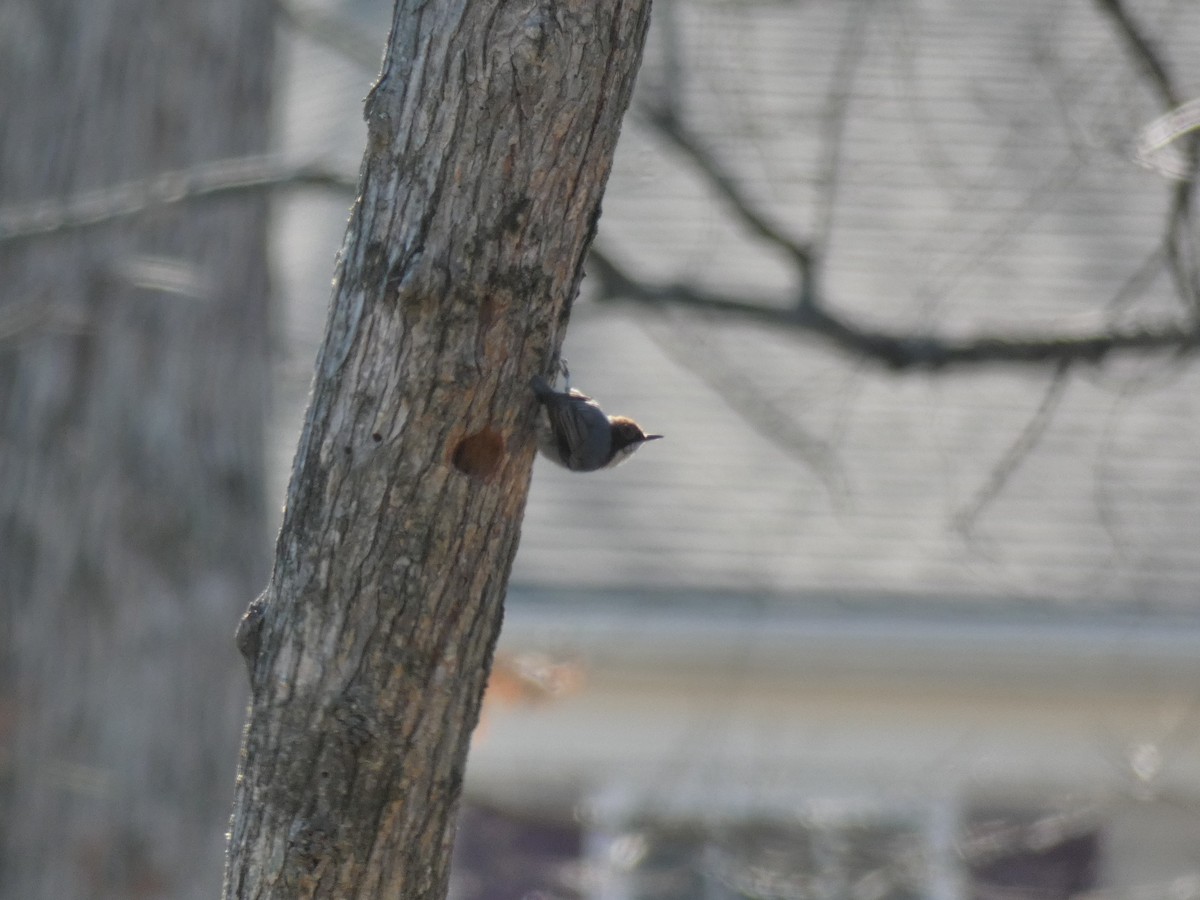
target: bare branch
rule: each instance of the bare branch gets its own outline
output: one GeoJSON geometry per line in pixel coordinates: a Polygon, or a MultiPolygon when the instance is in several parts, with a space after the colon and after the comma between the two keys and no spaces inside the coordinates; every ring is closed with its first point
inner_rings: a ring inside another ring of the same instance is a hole
{"type": "Polygon", "coordinates": [[[35,238],[133,217],[150,209],[202,199],[210,199],[233,194],[282,188],[309,187],[357,190],[357,178],[341,169],[318,161],[300,164],[291,163],[274,156],[258,156],[221,160],[90,191],[60,200],[46,200],[22,206],[0,208],[0,243],[35,238]]]}
{"type": "Polygon", "coordinates": [[[705,291],[688,284],[649,285],[634,278],[594,246],[589,259],[589,269],[599,283],[600,300],[660,306],[671,306],[727,315],[777,328],[782,327],[819,336],[851,355],[871,360],[890,369],[940,371],[948,368],[1001,364],[1060,364],[1076,362],[1098,363],[1114,353],[1153,352],[1193,353],[1200,345],[1200,327],[1191,323],[1166,322],[1137,327],[1116,327],[1084,335],[1052,335],[1009,333],[983,334],[963,339],[927,334],[882,331],[851,321],[820,306],[802,308],[784,307],[771,298],[750,299],[705,291]]]}
{"type": "MultiPolygon", "coordinates": [[[[1167,232],[1164,238],[1164,244],[1168,268],[1180,296],[1195,312],[1200,313],[1200,270],[1198,266],[1196,246],[1196,232],[1193,211],[1191,181],[1180,181],[1174,186],[1167,232]]],[[[1192,160],[1191,167],[1194,172],[1196,155],[1193,151],[1189,155],[1192,160]]]]}
{"type": "Polygon", "coordinates": [[[815,299],[814,275],[816,259],[810,243],[789,236],[783,228],[770,220],[743,192],[737,182],[697,137],[689,131],[673,107],[660,105],[653,108],[642,106],[639,111],[661,136],[686,155],[689,160],[726,202],[731,210],[750,232],[784,251],[796,265],[800,279],[799,302],[803,307],[815,299]]]}
{"type": "MultiPolygon", "coordinates": [[[[821,254],[816,241],[797,238],[763,212],[698,136],[690,131],[668,94],[653,107],[640,110],[651,125],[703,175],[750,233],[785,252],[796,267],[800,283],[800,302],[779,298],[748,298],[715,293],[693,284],[648,284],[635,279],[602,251],[593,249],[590,268],[600,281],[602,299],[622,299],[638,303],[687,307],[817,334],[848,353],[897,369],[937,370],[954,366],[990,364],[1046,364],[1061,366],[1076,362],[1096,363],[1113,352],[1193,352],[1200,341],[1200,323],[1170,320],[1135,326],[1112,327],[1082,334],[1005,333],[983,334],[963,339],[929,334],[884,331],[859,323],[829,309],[816,289],[816,274],[821,254]]],[[[1191,308],[1200,308],[1200,292],[1195,255],[1190,238],[1193,232],[1191,195],[1188,185],[1180,185],[1173,194],[1162,249],[1156,257],[1168,264],[1178,292],[1191,308]]],[[[833,156],[825,168],[829,183],[824,217],[828,219],[836,186],[836,152],[846,102],[845,85],[851,78],[861,49],[861,15],[852,11],[839,59],[838,74],[828,104],[826,141],[833,156]]],[[[1118,0],[1096,0],[1114,22],[1164,100],[1171,103],[1177,94],[1165,66],[1118,0]]]]}
{"type": "Polygon", "coordinates": [[[777,402],[774,395],[764,392],[745,372],[744,361],[733,365],[698,333],[676,320],[680,317],[665,317],[666,327],[643,330],[669,357],[689,371],[727,402],[729,407],[747,426],[785,452],[810,468],[824,484],[833,503],[843,509],[850,499],[847,478],[833,444],[814,434],[777,402]]]}
{"type": "MultiPolygon", "coordinates": [[[[1192,202],[1192,186],[1190,182],[1196,170],[1200,149],[1193,138],[1187,138],[1184,143],[1182,168],[1184,173],[1179,183],[1174,186],[1168,218],[1168,229],[1164,239],[1169,268],[1180,296],[1195,310],[1200,310],[1200,275],[1197,270],[1192,202]]],[[[1167,111],[1181,107],[1185,104],[1165,63],[1152,43],[1133,19],[1121,0],[1096,0],[1098,8],[1109,16],[1119,34],[1146,75],[1167,111]]]]}
{"type": "Polygon", "coordinates": [[[1147,75],[1166,108],[1171,109],[1181,105],[1183,101],[1176,89],[1164,63],[1150,41],[1142,32],[1139,25],[1134,22],[1121,0],[1094,0],[1100,10],[1109,16],[1117,31],[1147,75]]]}

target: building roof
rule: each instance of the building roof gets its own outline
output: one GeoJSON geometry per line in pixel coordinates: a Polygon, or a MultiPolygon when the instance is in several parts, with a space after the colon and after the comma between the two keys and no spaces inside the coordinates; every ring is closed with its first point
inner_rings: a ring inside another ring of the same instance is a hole
{"type": "MultiPolygon", "coordinates": [[[[994,367],[929,374],[892,374],[846,356],[811,337],[678,310],[656,311],[592,299],[586,285],[564,347],[577,387],[666,437],[614,471],[578,476],[538,463],[512,582],[514,599],[552,592],[567,603],[608,591],[667,606],[696,593],[732,604],[764,594],[803,609],[817,595],[889,611],[928,597],[941,604],[1178,613],[1200,607],[1200,373],[1192,361],[1157,358],[1075,368],[1058,384],[1047,369],[994,367]]],[[[1009,329],[1039,333],[1080,333],[1104,324],[1184,315],[1167,278],[1136,275],[1158,246],[1171,185],[1131,161],[1136,131],[1164,110],[1111,25],[1090,4],[762,2],[658,0],[636,105],[623,133],[600,227],[599,244],[636,274],[787,304],[796,286],[781,253],[746,236],[707,181],[657,134],[637,109],[672,99],[697,135],[771,218],[824,252],[822,294],[830,305],[871,325],[959,335],[1009,329]]],[[[294,51],[302,86],[293,97],[284,143],[295,152],[355,155],[363,137],[358,105],[368,76],[303,40],[294,51]]],[[[291,292],[293,369],[307,379],[343,221],[336,202],[323,204],[321,226],[289,216],[281,271],[291,292]]],[[[1186,97],[1200,95],[1200,6],[1162,1],[1135,4],[1186,97]]],[[[295,444],[291,434],[279,443],[285,460],[295,444]]]]}
{"type": "Polygon", "coordinates": [[[803,606],[778,595],[636,590],[559,591],[523,589],[505,617],[505,646],[536,666],[561,658],[586,671],[618,672],[635,679],[668,672],[694,686],[752,670],[757,681],[808,685],[871,681],[918,690],[937,684],[968,690],[982,687],[1080,696],[1146,693],[1189,696],[1200,675],[1200,632],[1193,616],[1115,612],[1080,607],[1031,609],[1005,604],[950,605],[899,595],[849,597],[809,592],[803,606]]]}
{"type": "MultiPolygon", "coordinates": [[[[582,477],[538,465],[513,586],[603,589],[699,590],[790,595],[802,604],[824,591],[896,604],[898,595],[987,604],[1060,605],[1146,610],[1200,607],[1200,373],[1192,362],[1162,357],[1075,368],[1059,383],[1048,369],[997,368],[900,375],[866,365],[808,337],[705,315],[590,302],[585,288],[564,349],[579,387],[666,437],[615,471],[582,477]]],[[[635,107],[625,127],[601,222],[598,244],[635,274],[787,305],[795,288],[782,253],[747,235],[705,179],[637,111],[669,101],[763,213],[794,235],[813,240],[826,252],[822,294],[836,309],[874,326],[959,335],[1001,331],[1075,335],[1111,323],[1185,316],[1165,274],[1139,281],[1137,272],[1158,248],[1172,185],[1134,163],[1131,149],[1139,129],[1163,111],[1112,25],[1089,4],[736,3],[675,0],[654,25],[635,107]],[[821,135],[841,130],[837,171],[828,170],[821,135]],[[821,230],[823,178],[837,182],[828,231],[821,230]]],[[[1135,5],[1188,97],[1200,92],[1200,9],[1141,2],[1135,5]]]]}

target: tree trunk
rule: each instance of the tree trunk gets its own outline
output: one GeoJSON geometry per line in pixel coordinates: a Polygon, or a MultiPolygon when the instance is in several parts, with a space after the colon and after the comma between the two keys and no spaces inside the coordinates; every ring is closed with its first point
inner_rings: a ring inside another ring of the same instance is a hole
{"type": "MultiPolygon", "coordinates": [[[[244,678],[230,645],[233,621],[266,578],[263,433],[268,372],[266,206],[263,197],[240,197],[155,211],[123,222],[0,246],[0,634],[0,798],[0,898],[211,898],[219,887],[228,795],[227,768],[233,763],[245,700],[244,678]]],[[[0,197],[6,205],[62,198],[156,172],[267,149],[273,28],[270,0],[17,0],[0,6],[0,84],[4,85],[4,136],[0,143],[0,197]]]]}
{"type": "Polygon", "coordinates": [[[382,76],[365,104],[369,135],[358,197],[343,249],[311,403],[294,467],[271,585],[248,613],[238,637],[252,669],[253,698],[237,790],[225,897],[435,898],[445,896],[453,818],[525,503],[533,449],[531,374],[550,371],[578,283],[648,23],[649,0],[431,0],[398,0],[382,76]]]}

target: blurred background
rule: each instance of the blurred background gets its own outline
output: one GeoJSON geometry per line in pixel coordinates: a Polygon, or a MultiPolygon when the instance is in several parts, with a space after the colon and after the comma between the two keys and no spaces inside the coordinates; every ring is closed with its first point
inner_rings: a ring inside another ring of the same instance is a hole
{"type": "MultiPolygon", "coordinates": [[[[666,437],[617,470],[581,477],[538,463],[484,717],[474,739],[451,890],[455,900],[847,899],[1200,898],[1200,373],[1193,357],[1200,298],[1192,183],[1166,177],[1193,167],[1184,141],[1136,163],[1145,126],[1200,93],[1200,6],[1184,1],[658,0],[635,102],[625,124],[592,262],[564,349],[576,386],[666,437]],[[1005,339],[1104,341],[1113,328],[1180,337],[1074,364],[995,360],[1005,339]],[[851,336],[891,335],[911,362],[951,343],[976,348],[974,361],[907,368],[840,343],[796,311],[827,309],[851,336]]],[[[360,104],[376,72],[391,10],[382,0],[171,0],[0,0],[0,582],[5,655],[0,662],[0,897],[198,897],[215,895],[245,693],[230,640],[237,617],[264,582],[365,135],[360,104]]]]}

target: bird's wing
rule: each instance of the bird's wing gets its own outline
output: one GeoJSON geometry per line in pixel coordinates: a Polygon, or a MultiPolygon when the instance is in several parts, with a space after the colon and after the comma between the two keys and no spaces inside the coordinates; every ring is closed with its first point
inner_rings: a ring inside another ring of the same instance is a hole
{"type": "Polygon", "coordinates": [[[583,451],[588,447],[587,438],[590,433],[594,438],[596,434],[607,435],[609,430],[608,420],[604,413],[590,398],[578,393],[567,394],[556,392],[550,395],[541,397],[559,445],[559,450],[569,469],[578,470],[584,467],[583,451]]]}

